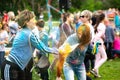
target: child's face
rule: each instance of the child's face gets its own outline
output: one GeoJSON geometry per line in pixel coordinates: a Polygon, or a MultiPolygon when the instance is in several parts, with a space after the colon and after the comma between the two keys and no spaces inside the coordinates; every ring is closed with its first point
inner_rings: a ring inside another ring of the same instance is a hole
{"type": "Polygon", "coordinates": [[[74,15],[73,14],[69,14],[71,15],[68,17],[69,22],[72,23],[73,23],[74,19],[74,15]]]}

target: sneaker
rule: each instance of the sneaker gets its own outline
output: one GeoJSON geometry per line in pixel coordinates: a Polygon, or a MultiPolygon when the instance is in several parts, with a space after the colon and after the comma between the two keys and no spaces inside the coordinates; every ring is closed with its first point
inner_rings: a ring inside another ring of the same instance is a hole
{"type": "Polygon", "coordinates": [[[113,59],[109,59],[109,61],[113,61],[113,59]]]}
{"type": "Polygon", "coordinates": [[[98,76],[96,72],[93,70],[89,71],[92,72],[90,73],[97,77],[98,76]]]}
{"type": "Polygon", "coordinates": [[[98,75],[94,77],[98,78],[102,78],[101,77],[100,75],[98,75]]]}

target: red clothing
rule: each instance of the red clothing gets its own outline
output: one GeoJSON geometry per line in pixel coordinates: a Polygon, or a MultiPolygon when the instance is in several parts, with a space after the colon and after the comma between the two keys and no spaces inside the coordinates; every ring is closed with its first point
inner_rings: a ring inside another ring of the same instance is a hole
{"type": "Polygon", "coordinates": [[[9,23],[8,22],[9,19],[8,14],[4,14],[3,18],[3,22],[5,23],[9,23]]]}
{"type": "Polygon", "coordinates": [[[120,50],[120,37],[115,37],[113,44],[113,49],[118,50],[120,50]]]}

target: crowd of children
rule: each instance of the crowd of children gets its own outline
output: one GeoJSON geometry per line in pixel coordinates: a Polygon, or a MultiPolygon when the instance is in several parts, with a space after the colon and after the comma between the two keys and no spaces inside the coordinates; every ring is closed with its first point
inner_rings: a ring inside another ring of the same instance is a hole
{"type": "MultiPolygon", "coordinates": [[[[120,11],[118,8],[117,10],[113,10],[113,11],[115,15],[112,21],[110,20],[108,16],[106,16],[107,12],[102,10],[97,10],[99,11],[92,12],[88,10],[84,10],[80,12],[73,14],[69,12],[63,13],[61,18],[62,22],[59,26],[57,32],[51,35],[50,35],[46,32],[48,31],[43,30],[45,23],[46,22],[42,19],[36,20],[35,15],[32,11],[26,10],[21,11],[16,17],[13,11],[6,12],[4,10],[3,15],[0,19],[0,60],[1,78],[4,80],[8,80],[6,79],[13,80],[32,80],[32,72],[30,71],[34,65],[33,64],[33,57],[40,57],[49,53],[53,53],[55,55],[54,60],[50,67],[52,71],[55,66],[53,65],[55,64],[57,65],[56,80],[62,80],[61,74],[63,69],[63,73],[65,77],[65,80],[74,80],[74,74],[78,80],[92,80],[92,78],[90,78],[90,74],[94,75],[97,78],[103,77],[99,74],[99,68],[108,60],[112,60],[120,55],[120,11]],[[11,50],[9,54],[5,59],[5,47],[11,45],[11,50]],[[49,43],[49,39],[52,39],[53,39],[54,44],[52,47],[49,43]],[[37,49],[37,55],[33,56],[33,54],[35,49],[37,49]],[[113,22],[114,26],[110,24],[113,22]],[[55,35],[54,39],[53,38],[54,34],[55,35]],[[60,36],[56,36],[57,34],[60,36]]],[[[37,70],[40,75],[42,80],[49,80],[48,67],[46,70],[42,70],[37,66],[37,70]]]]}

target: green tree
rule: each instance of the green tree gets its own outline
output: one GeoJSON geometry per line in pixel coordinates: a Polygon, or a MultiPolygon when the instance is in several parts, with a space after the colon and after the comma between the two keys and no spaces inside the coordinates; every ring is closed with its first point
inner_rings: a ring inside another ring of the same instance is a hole
{"type": "Polygon", "coordinates": [[[118,0],[109,0],[109,2],[107,3],[111,4],[107,7],[117,8],[120,8],[120,1],[118,0]]]}
{"type": "Polygon", "coordinates": [[[83,10],[86,9],[93,11],[100,9],[102,9],[102,1],[98,0],[86,0],[82,1],[81,9],[83,10]]]}
{"type": "MultiPolygon", "coordinates": [[[[29,9],[34,11],[36,13],[34,14],[40,15],[38,14],[42,11],[40,10],[42,6],[44,12],[46,13],[44,14],[47,14],[46,1],[47,0],[0,0],[0,8],[1,6],[0,10],[1,12],[5,10],[8,11],[12,10],[13,11],[16,13],[18,9],[22,10],[25,9],[29,9]]],[[[80,11],[86,9],[93,11],[100,9],[116,8],[120,8],[120,1],[118,0],[71,0],[72,5],[70,9],[68,10],[71,12],[80,11]]],[[[58,0],[52,0],[51,5],[55,7],[55,8],[59,8],[58,0]]],[[[53,15],[54,13],[53,18],[55,17],[55,18],[59,17],[59,15],[56,11],[52,10],[51,11],[53,15]]]]}

